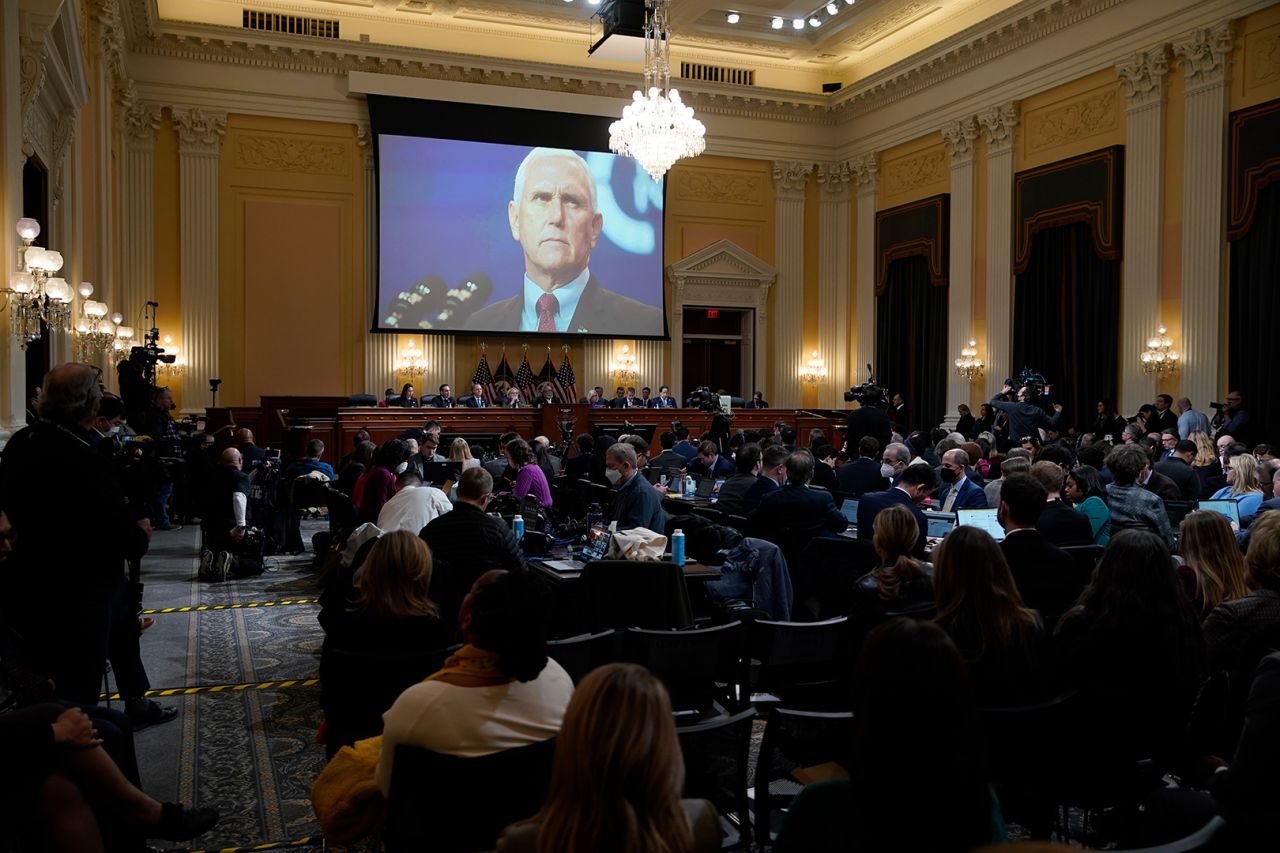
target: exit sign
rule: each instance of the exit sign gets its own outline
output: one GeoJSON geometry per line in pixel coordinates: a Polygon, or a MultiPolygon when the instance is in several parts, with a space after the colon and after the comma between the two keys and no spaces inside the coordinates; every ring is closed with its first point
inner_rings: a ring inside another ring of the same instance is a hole
{"type": "Polygon", "coordinates": [[[706,313],[707,319],[718,319],[720,314],[719,309],[708,309],[706,313]]]}

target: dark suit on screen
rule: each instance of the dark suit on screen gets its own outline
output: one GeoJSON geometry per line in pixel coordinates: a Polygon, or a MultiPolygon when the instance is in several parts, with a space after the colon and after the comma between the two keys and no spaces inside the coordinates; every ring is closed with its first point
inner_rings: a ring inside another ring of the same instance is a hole
{"type": "Polygon", "coordinates": [[[874,518],[883,510],[897,504],[906,506],[916,518],[920,531],[916,546],[913,550],[913,556],[923,557],[927,541],[928,522],[923,512],[907,493],[901,489],[895,487],[885,491],[864,494],[859,501],[857,517],[858,539],[872,541],[874,533],[874,518]]]}
{"type": "MultiPolygon", "coordinates": [[[[665,328],[662,310],[606,289],[599,282],[596,276],[592,274],[579,300],[573,316],[566,330],[571,333],[613,331],[641,335],[663,335],[665,328]]],[[[467,323],[468,329],[520,332],[524,302],[524,291],[522,283],[515,295],[484,307],[471,316],[467,323]]]]}

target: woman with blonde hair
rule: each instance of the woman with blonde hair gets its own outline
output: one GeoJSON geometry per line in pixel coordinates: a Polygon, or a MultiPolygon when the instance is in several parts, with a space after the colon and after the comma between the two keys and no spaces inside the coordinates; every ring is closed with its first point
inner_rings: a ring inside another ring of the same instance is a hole
{"type": "Polygon", "coordinates": [[[1227,485],[1213,494],[1210,500],[1236,500],[1241,523],[1247,525],[1257,513],[1265,496],[1257,480],[1257,460],[1252,454],[1243,453],[1232,457],[1228,461],[1226,473],[1227,485]]]}
{"type": "Polygon", "coordinates": [[[1196,446],[1196,454],[1191,464],[1194,471],[1200,479],[1201,494],[1210,493],[1209,482],[1223,475],[1223,470],[1214,443],[1205,432],[1196,431],[1190,433],[1188,437],[1196,446]]]}
{"type": "Polygon", "coordinates": [[[925,565],[911,556],[921,532],[913,512],[901,505],[893,505],[879,512],[873,521],[873,545],[881,561],[879,566],[855,581],[851,618],[865,627],[877,621],[885,614],[928,604],[933,600],[932,583],[925,565]]]}
{"type": "Polygon", "coordinates": [[[705,800],[681,801],[684,767],[668,694],[660,681],[640,665],[614,663],[594,669],[578,685],[566,711],[557,742],[547,802],[535,818],[509,828],[499,840],[498,853],[595,853],[606,850],[620,853],[709,853],[720,848],[720,830],[714,807],[705,800]]]}
{"type": "Polygon", "coordinates": [[[1213,511],[1196,510],[1188,514],[1180,524],[1179,551],[1185,563],[1179,569],[1189,594],[1202,616],[1206,615],[1221,603],[1244,597],[1249,592],[1248,575],[1244,560],[1230,525],[1225,516],[1213,511]]]}
{"type": "Polygon", "coordinates": [[[480,461],[474,458],[471,452],[469,444],[465,439],[458,437],[453,440],[450,446],[448,461],[462,463],[462,471],[480,465],[480,461]]]}

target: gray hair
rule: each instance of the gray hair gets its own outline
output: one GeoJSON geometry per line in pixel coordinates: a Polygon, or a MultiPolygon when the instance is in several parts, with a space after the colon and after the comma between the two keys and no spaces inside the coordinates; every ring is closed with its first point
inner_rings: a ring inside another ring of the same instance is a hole
{"type": "Polygon", "coordinates": [[[542,147],[536,147],[529,152],[519,166],[515,177],[513,189],[513,202],[518,206],[522,204],[527,171],[530,164],[538,159],[551,158],[565,158],[575,162],[585,173],[591,207],[594,213],[597,209],[597,192],[594,179],[586,162],[580,155],[570,149],[542,147]]]}
{"type": "Polygon", "coordinates": [[[956,464],[962,467],[968,467],[971,462],[967,452],[962,449],[958,448],[946,451],[946,455],[950,455],[952,461],[956,464]]]}
{"type": "Polygon", "coordinates": [[[78,363],[66,363],[49,370],[44,379],[38,413],[44,419],[59,423],[79,423],[96,414],[102,391],[98,381],[98,374],[91,365],[78,363]]]}
{"type": "Polygon", "coordinates": [[[889,454],[900,461],[905,464],[909,462],[911,458],[911,454],[910,449],[904,444],[895,442],[889,444],[885,449],[884,453],[889,454]]]}
{"type": "Polygon", "coordinates": [[[637,461],[636,452],[633,446],[624,442],[616,442],[608,447],[606,451],[606,458],[614,460],[616,462],[624,462],[633,468],[637,468],[637,461]]]}

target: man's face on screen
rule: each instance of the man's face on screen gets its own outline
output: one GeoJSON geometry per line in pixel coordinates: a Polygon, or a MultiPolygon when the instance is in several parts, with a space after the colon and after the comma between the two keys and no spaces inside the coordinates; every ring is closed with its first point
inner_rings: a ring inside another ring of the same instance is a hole
{"type": "Polygon", "coordinates": [[[522,244],[528,278],[546,290],[571,282],[585,269],[601,232],[602,216],[592,208],[589,183],[591,177],[579,162],[563,157],[538,158],[528,165],[521,197],[509,203],[509,219],[513,237],[522,244]]]}

